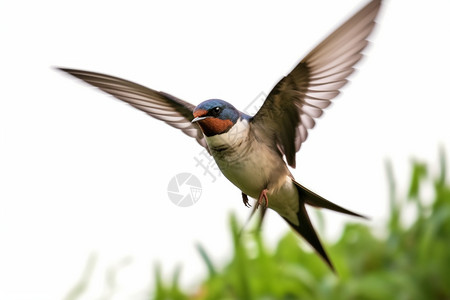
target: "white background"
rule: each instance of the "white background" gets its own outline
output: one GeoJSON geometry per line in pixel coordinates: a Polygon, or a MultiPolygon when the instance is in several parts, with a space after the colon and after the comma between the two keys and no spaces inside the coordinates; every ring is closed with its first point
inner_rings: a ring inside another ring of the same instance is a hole
{"type": "MultiPolygon", "coordinates": [[[[202,149],[195,141],[172,128],[56,70],[54,66],[79,68],[119,76],[174,95],[195,104],[210,98],[222,98],[242,109],[262,92],[266,93],[316,44],[367,1],[228,1],[217,4],[210,1],[167,1],[158,3],[143,1],[3,1],[0,5],[0,83],[0,299],[61,299],[79,278],[89,254],[96,253],[98,258],[95,274],[85,299],[99,298],[105,290],[104,274],[127,256],[133,259],[119,274],[116,298],[145,295],[155,264],[160,261],[164,275],[169,279],[177,265],[181,265],[183,286],[193,287],[205,268],[194,248],[200,242],[220,265],[231,253],[228,218],[233,211],[244,221],[249,211],[242,203],[239,190],[221,176],[215,183],[194,163],[202,149]],[[179,172],[192,172],[202,181],[203,193],[198,203],[190,208],[180,208],[169,202],[166,184],[179,172]]],[[[397,1],[385,2],[365,58],[343,91],[315,128],[297,156],[296,178],[306,186],[345,207],[372,216],[371,226],[379,230],[387,216],[388,206],[384,160],[391,159],[402,187],[406,185],[411,157],[436,162],[439,144],[450,150],[449,131],[450,126],[448,89],[450,1],[397,1]]],[[[272,246],[289,227],[276,215],[271,212],[263,229],[272,246]]],[[[325,237],[335,239],[342,223],[359,220],[325,211],[328,228],[325,237]]]]}

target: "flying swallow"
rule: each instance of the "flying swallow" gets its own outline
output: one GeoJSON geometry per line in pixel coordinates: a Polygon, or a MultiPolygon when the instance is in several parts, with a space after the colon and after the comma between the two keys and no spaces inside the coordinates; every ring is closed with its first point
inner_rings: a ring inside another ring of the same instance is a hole
{"type": "Polygon", "coordinates": [[[196,106],[166,93],[154,90],[120,78],[93,72],[62,68],[66,72],[102,90],[159,120],[163,121],[192,137],[212,155],[225,177],[241,190],[244,204],[248,205],[248,195],[256,200],[256,207],[260,206],[274,210],[297,232],[307,241],[334,271],[333,266],[318,237],[310,221],[305,205],[328,209],[355,216],[362,217],[327,200],[306,188],[296,181],[287,166],[296,167],[296,153],[307,137],[308,131],[315,126],[315,119],[321,116],[324,110],[339,93],[339,89],[347,83],[347,78],[354,70],[354,66],[362,57],[362,51],[368,44],[367,38],[375,26],[375,20],[381,4],[381,0],[373,0],[365,6],[318,45],[287,75],[276,84],[257,113],[253,116],[245,115],[228,102],[217,99],[207,100],[196,106]]]}

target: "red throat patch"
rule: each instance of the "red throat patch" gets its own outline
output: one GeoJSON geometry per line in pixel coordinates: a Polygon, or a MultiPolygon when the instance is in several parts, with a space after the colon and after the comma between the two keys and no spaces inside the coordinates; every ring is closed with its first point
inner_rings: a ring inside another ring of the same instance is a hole
{"type": "Polygon", "coordinates": [[[203,109],[200,109],[196,110],[193,114],[194,118],[199,117],[205,116],[206,115],[208,111],[203,109]]]}
{"type": "Polygon", "coordinates": [[[227,119],[228,120],[224,120],[216,118],[207,118],[198,122],[202,130],[207,137],[211,136],[224,133],[228,131],[233,125],[232,121],[227,119]]]}

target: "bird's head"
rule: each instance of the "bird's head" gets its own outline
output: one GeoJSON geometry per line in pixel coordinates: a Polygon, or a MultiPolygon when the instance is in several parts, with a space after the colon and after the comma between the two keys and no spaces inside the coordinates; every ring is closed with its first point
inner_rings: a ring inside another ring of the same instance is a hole
{"type": "Polygon", "coordinates": [[[233,106],[227,102],[219,99],[211,99],[205,101],[201,103],[194,109],[193,113],[194,119],[191,121],[194,123],[198,123],[204,134],[209,137],[215,135],[224,133],[230,130],[240,117],[239,111],[233,106]]]}

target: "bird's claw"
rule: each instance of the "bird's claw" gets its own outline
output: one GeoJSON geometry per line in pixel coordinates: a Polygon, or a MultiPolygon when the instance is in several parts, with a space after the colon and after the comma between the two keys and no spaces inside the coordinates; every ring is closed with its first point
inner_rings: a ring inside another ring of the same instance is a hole
{"type": "Polygon", "coordinates": [[[244,205],[248,208],[252,207],[251,206],[249,202],[248,197],[246,194],[242,193],[242,197],[244,205]]]}
{"type": "Polygon", "coordinates": [[[255,209],[256,209],[261,205],[262,205],[264,199],[264,208],[268,208],[268,198],[267,194],[268,190],[267,189],[263,189],[256,204],[255,209]]]}

